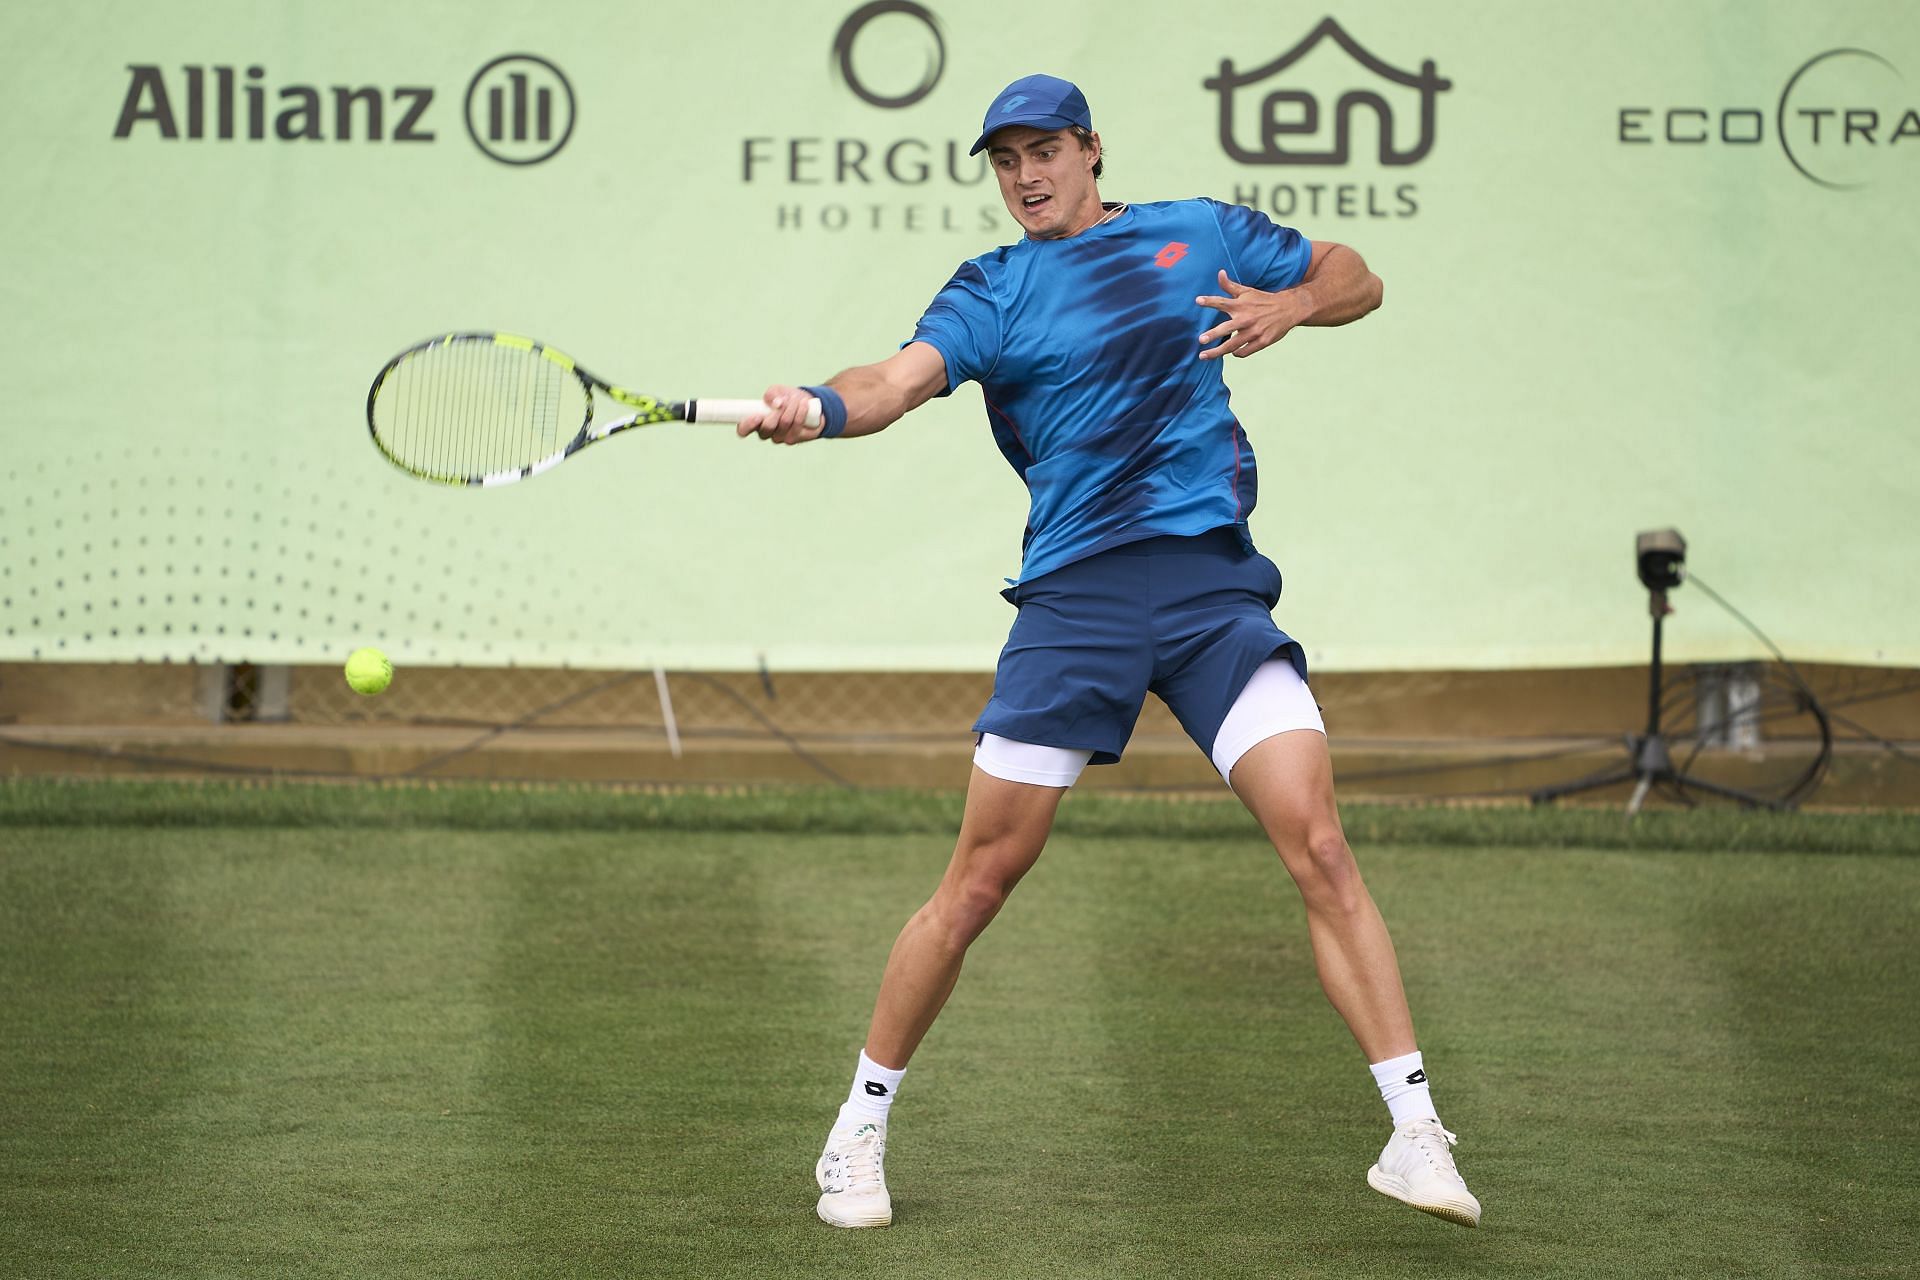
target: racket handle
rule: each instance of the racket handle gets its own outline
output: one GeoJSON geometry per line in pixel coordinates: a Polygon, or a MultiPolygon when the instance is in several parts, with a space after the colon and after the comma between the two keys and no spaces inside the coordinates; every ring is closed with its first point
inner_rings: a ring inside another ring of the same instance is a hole
{"type": "MultiPolygon", "coordinates": [[[[727,399],[703,399],[690,402],[688,420],[694,422],[718,422],[737,423],[766,412],[768,408],[761,400],[727,399]]],[[[805,421],[807,426],[818,426],[823,421],[819,399],[810,397],[805,421]]]]}

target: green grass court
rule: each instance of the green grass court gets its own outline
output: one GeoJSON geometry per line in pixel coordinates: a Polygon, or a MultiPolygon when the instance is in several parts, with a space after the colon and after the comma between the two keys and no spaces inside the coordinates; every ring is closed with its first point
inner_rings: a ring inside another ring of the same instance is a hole
{"type": "Polygon", "coordinates": [[[1072,796],[1051,849],[970,958],[966,979],[905,1080],[888,1151],[897,1222],[888,1232],[839,1233],[813,1220],[812,1160],[848,1079],[892,934],[930,889],[948,853],[959,797],[808,792],[669,796],[576,792],[11,783],[0,793],[0,1275],[29,1277],[400,1276],[1898,1276],[1920,1267],[1920,823],[1909,817],[1654,813],[1630,828],[1614,812],[1352,809],[1348,829],[1398,943],[1440,1106],[1487,1222],[1466,1232],[1387,1201],[1363,1182],[1387,1125],[1360,1056],[1318,991],[1297,900],[1276,860],[1233,806],[1072,796]]]}

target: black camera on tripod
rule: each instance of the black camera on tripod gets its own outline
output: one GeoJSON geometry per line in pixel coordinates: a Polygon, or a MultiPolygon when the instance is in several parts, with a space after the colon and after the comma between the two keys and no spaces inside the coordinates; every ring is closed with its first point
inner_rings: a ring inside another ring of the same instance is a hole
{"type": "Polygon", "coordinates": [[[1650,790],[1657,785],[1688,805],[1695,803],[1690,790],[1714,795],[1752,807],[1781,808],[1782,802],[1689,776],[1684,767],[1676,769],[1669,743],[1662,729],[1663,675],[1662,652],[1663,619],[1671,610],[1666,593],[1684,581],[1686,542],[1676,528],[1641,532],[1636,539],[1637,574],[1649,592],[1649,610],[1652,620],[1652,642],[1649,669],[1648,721],[1644,733],[1627,737],[1626,746],[1630,761],[1626,765],[1586,778],[1537,790],[1530,797],[1535,804],[1548,803],[1562,797],[1631,782],[1634,786],[1625,811],[1630,818],[1638,813],[1650,790]]]}
{"type": "Polygon", "coordinates": [[[1649,591],[1662,592],[1678,587],[1683,582],[1686,547],[1685,539],[1675,528],[1639,533],[1636,540],[1638,576],[1649,591]]]}

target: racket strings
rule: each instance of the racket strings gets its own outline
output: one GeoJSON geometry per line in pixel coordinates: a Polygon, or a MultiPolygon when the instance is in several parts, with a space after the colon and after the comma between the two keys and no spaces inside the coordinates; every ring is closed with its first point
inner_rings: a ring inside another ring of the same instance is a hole
{"type": "Polygon", "coordinates": [[[534,350],[480,336],[433,343],[401,357],[383,378],[375,397],[372,416],[373,434],[388,454],[408,470],[436,479],[473,482],[502,473],[522,471],[563,453],[582,430],[590,413],[590,391],[571,371],[534,350]]]}

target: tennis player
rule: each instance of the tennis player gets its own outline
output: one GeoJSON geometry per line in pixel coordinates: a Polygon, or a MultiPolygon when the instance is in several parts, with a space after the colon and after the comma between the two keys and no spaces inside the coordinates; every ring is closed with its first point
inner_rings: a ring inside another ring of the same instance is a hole
{"type": "Polygon", "coordinates": [[[1300,645],[1273,624],[1282,575],[1250,542],[1256,471],[1247,438],[1230,409],[1220,358],[1260,353],[1298,326],[1346,325],[1380,306],[1383,286],[1352,248],[1308,239],[1252,210],[1205,199],[1134,205],[1101,201],[1102,146],[1079,88],[1039,74],[1012,82],[990,103],[974,153],[984,149],[1023,239],[964,263],[926,309],[910,341],[892,356],[811,387],[770,386],[767,415],[737,429],[780,444],[871,435],[968,380],[980,383],[994,440],[1031,492],[1020,580],[1005,594],[1019,608],[975,732],[979,735],[957,848],[932,898],[908,921],[891,950],[854,1080],[816,1167],[819,1218],[842,1227],[886,1226],[893,1218],[883,1170],[888,1115],[908,1062],[954,988],[966,952],[1042,852],[1059,802],[1087,764],[1118,761],[1149,690],[1160,696],[1265,830],[1303,897],[1320,982],[1369,1062],[1394,1130],[1367,1177],[1373,1188],[1445,1220],[1476,1227],[1482,1209],[1460,1177],[1432,1100],[1389,934],[1356,866],[1337,815],[1328,747],[1300,645]],[[823,425],[804,424],[808,397],[823,401],[823,425]]]}

